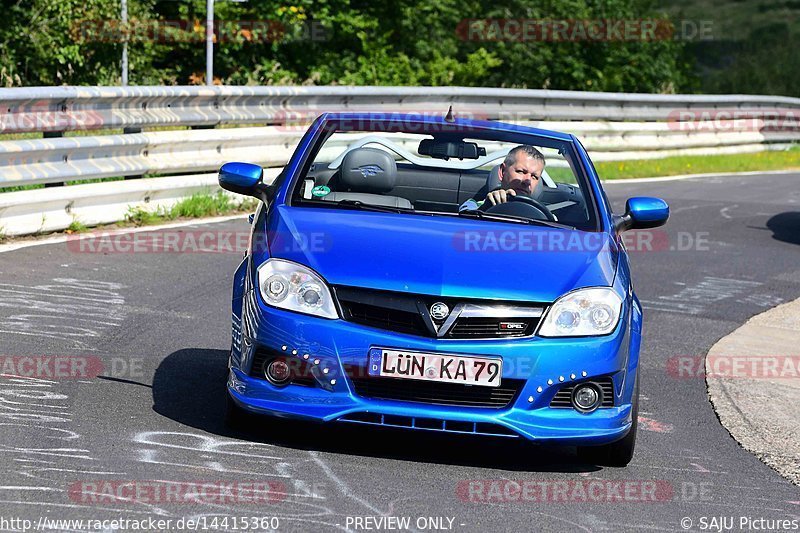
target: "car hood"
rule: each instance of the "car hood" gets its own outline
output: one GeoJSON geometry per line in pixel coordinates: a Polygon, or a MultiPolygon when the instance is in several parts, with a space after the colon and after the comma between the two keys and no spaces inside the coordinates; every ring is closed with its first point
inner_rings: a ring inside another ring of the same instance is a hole
{"type": "Polygon", "coordinates": [[[539,302],[549,302],[574,289],[591,286],[610,286],[613,282],[619,252],[613,240],[605,233],[565,230],[546,227],[441,216],[412,215],[336,209],[280,206],[272,210],[267,227],[267,240],[271,256],[303,264],[315,270],[330,284],[450,297],[539,302]]]}

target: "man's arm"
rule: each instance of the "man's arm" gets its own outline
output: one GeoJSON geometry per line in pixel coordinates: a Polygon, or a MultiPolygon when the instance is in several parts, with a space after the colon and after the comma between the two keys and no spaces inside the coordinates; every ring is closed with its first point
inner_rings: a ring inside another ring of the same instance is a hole
{"type": "Polygon", "coordinates": [[[485,184],[474,194],[472,198],[463,203],[458,209],[459,211],[474,210],[480,208],[483,204],[483,202],[486,198],[487,188],[485,184]]]}
{"type": "Polygon", "coordinates": [[[487,194],[487,185],[483,185],[475,194],[473,197],[465,201],[459,208],[459,212],[465,210],[476,210],[480,208],[484,202],[487,194]]]}
{"type": "Polygon", "coordinates": [[[478,201],[473,198],[466,201],[460,206],[459,211],[470,209],[479,209],[485,202],[489,202],[490,206],[494,206],[508,201],[511,196],[516,196],[516,192],[512,189],[504,189],[501,186],[485,195],[485,199],[478,201]]]}
{"type": "Polygon", "coordinates": [[[484,201],[477,201],[472,198],[470,198],[462,204],[459,208],[459,212],[466,210],[477,210],[483,205],[484,201]]]}

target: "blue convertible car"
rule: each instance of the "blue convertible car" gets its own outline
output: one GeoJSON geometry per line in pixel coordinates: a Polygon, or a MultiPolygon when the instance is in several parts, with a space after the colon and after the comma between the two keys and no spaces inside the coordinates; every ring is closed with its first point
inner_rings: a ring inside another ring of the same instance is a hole
{"type": "Polygon", "coordinates": [[[633,289],[628,257],[620,234],[626,230],[661,226],[668,219],[669,207],[659,198],[631,197],[623,214],[613,214],[588,154],[574,135],[509,124],[444,117],[324,113],[309,127],[287,165],[271,184],[264,183],[260,165],[228,162],[219,172],[221,187],[262,200],[253,218],[250,248],[233,278],[232,348],[227,380],[229,422],[236,423],[258,414],[326,422],[398,427],[417,430],[527,439],[534,442],[577,446],[582,459],[598,464],[626,465],[632,457],[636,437],[642,309],[633,289]]]}

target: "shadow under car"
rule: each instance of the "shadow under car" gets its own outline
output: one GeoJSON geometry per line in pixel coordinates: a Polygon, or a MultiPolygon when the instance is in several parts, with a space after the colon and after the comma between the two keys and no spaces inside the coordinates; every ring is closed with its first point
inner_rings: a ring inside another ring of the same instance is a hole
{"type": "Polygon", "coordinates": [[[228,351],[190,348],[176,351],[165,358],[156,370],[153,382],[153,409],[158,413],[182,424],[217,435],[254,441],[289,448],[421,462],[492,468],[514,471],[564,472],[571,473],[599,471],[601,467],[580,463],[573,448],[535,445],[521,438],[498,438],[372,427],[346,423],[328,424],[250,415],[252,426],[239,431],[226,426],[224,421],[228,351]]]}

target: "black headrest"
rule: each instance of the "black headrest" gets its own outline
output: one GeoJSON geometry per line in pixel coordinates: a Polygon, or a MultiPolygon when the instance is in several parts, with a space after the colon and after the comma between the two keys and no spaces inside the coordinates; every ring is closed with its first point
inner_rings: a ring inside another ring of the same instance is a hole
{"type": "Polygon", "coordinates": [[[397,174],[397,165],[391,154],[380,149],[363,147],[350,151],[344,158],[341,165],[341,184],[351,191],[359,192],[380,193],[388,192],[394,188],[397,174]]]}

